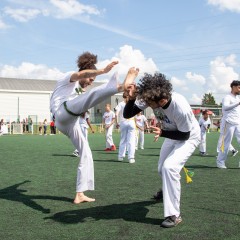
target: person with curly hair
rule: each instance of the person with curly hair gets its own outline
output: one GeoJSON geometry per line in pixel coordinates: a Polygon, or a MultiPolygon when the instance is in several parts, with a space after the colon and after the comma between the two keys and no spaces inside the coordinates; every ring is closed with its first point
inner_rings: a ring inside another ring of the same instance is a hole
{"type": "MultiPolygon", "coordinates": [[[[64,134],[71,139],[72,143],[78,151],[80,156],[80,160],[77,171],[76,195],[74,201],[75,205],[84,202],[92,202],[96,199],[87,197],[84,192],[88,190],[94,190],[94,170],[92,154],[88,142],[83,135],[79,123],[79,117],[86,111],[107,98],[123,90],[122,84],[119,84],[117,80],[117,74],[114,74],[112,78],[106,83],[100,86],[93,88],[89,91],[82,94],[83,90],[92,84],[97,76],[99,75],[108,73],[118,62],[114,61],[109,64],[103,69],[97,69],[95,65],[97,62],[97,56],[88,52],[86,52],[78,57],[77,63],[79,70],[78,72],[69,72],[65,74],[62,79],[59,80],[51,97],[50,104],[51,111],[56,123],[56,127],[64,134]]],[[[128,72],[126,79],[131,82],[136,77],[138,72],[132,67],[128,72]]]]}
{"type": "Polygon", "coordinates": [[[130,99],[126,105],[124,111],[124,118],[130,118],[147,108],[148,106],[152,108],[157,119],[161,123],[161,127],[152,127],[155,134],[155,141],[157,141],[159,137],[164,137],[165,139],[161,148],[158,166],[158,171],[162,179],[162,190],[157,193],[154,197],[159,200],[163,197],[164,209],[164,215],[165,219],[160,226],[165,227],[173,227],[179,224],[182,220],[180,213],[180,196],[181,192],[180,175],[181,170],[200,142],[200,128],[198,122],[194,116],[191,107],[185,98],[181,95],[173,91],[171,82],[162,74],[157,72],[153,75],[146,73],[137,85],[130,81],[125,82],[124,90],[128,93],[130,99]]]}

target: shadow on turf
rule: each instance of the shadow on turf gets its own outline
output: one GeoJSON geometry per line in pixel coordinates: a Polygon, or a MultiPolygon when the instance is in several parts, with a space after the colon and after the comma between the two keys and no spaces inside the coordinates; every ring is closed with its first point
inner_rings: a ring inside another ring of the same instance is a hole
{"type": "Polygon", "coordinates": [[[49,219],[65,224],[75,224],[83,222],[91,221],[92,220],[96,221],[101,220],[107,220],[122,219],[126,221],[135,222],[139,222],[154,225],[160,225],[163,219],[159,219],[147,218],[146,216],[149,211],[147,208],[149,206],[158,203],[155,201],[143,201],[141,202],[137,202],[126,204],[112,204],[112,205],[92,207],[87,209],[82,209],[69,211],[59,212],[50,217],[43,218],[45,219],[49,219]]]}
{"type": "Polygon", "coordinates": [[[25,205],[35,210],[39,211],[43,213],[50,213],[50,209],[47,209],[36,203],[34,200],[40,199],[47,200],[63,201],[68,202],[72,202],[72,199],[65,197],[50,196],[42,195],[32,195],[22,194],[27,192],[27,190],[19,189],[17,188],[20,186],[26,183],[32,182],[27,180],[20,183],[16,184],[13,185],[0,190],[0,199],[3,199],[11,201],[23,203],[25,205]]]}
{"type": "Polygon", "coordinates": [[[198,169],[196,168],[201,169],[199,168],[208,169],[218,169],[219,171],[226,171],[227,169],[231,170],[235,170],[240,168],[232,168],[228,167],[226,170],[224,169],[220,169],[216,166],[212,166],[202,165],[186,165],[185,167],[187,168],[198,169]]]}
{"type": "Polygon", "coordinates": [[[71,157],[75,158],[77,157],[71,154],[52,154],[52,156],[63,157],[61,156],[66,157],[71,157]]]}
{"type": "Polygon", "coordinates": [[[144,156],[155,156],[159,158],[159,154],[141,154],[143,153],[139,154],[139,155],[144,156]]]}
{"type": "Polygon", "coordinates": [[[220,210],[206,208],[194,207],[194,209],[204,210],[207,211],[215,213],[217,212],[220,213],[230,215],[240,216],[240,214],[236,213],[233,213],[220,210]]]}
{"type": "Polygon", "coordinates": [[[216,154],[214,155],[209,154],[205,156],[203,156],[197,153],[195,153],[191,155],[194,156],[204,158],[209,158],[207,157],[212,158],[216,158],[216,154]]]}

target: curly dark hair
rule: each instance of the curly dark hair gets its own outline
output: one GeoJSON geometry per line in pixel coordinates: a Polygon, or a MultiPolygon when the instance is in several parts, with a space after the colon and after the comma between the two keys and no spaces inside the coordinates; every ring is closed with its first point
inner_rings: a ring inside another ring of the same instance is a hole
{"type": "Polygon", "coordinates": [[[137,98],[141,100],[147,102],[151,101],[158,102],[163,99],[171,99],[172,85],[169,80],[168,80],[164,74],[157,72],[153,75],[146,73],[144,75],[140,80],[140,81],[137,87],[137,98]]]}
{"type": "Polygon", "coordinates": [[[78,57],[77,62],[76,60],[77,64],[77,65],[79,69],[79,71],[87,69],[97,69],[95,65],[97,62],[97,55],[95,55],[89,52],[85,52],[79,56],[78,57]]]}

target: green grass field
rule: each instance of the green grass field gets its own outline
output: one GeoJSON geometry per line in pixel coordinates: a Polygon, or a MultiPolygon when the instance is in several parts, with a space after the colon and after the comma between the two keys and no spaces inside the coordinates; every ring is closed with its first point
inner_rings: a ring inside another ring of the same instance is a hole
{"type": "MultiPolygon", "coordinates": [[[[57,239],[84,239],[88,240],[105,239],[192,239],[240,239],[240,171],[239,167],[240,153],[235,157],[229,157],[227,170],[217,169],[215,165],[216,153],[216,144],[218,137],[218,133],[211,133],[207,135],[208,157],[199,157],[197,149],[186,165],[194,170],[193,184],[186,184],[184,175],[182,172],[182,187],[181,212],[184,222],[176,228],[168,229],[161,228],[160,224],[163,219],[163,206],[162,202],[157,203],[150,198],[161,186],[161,181],[157,172],[157,162],[162,141],[153,144],[153,135],[145,135],[145,150],[138,150],[136,154],[136,164],[116,161],[118,152],[103,152],[105,142],[103,134],[90,134],[89,139],[94,158],[96,190],[86,194],[96,198],[96,202],[77,205],[71,203],[75,193],[75,183],[78,158],[71,156],[73,148],[69,140],[62,135],[54,136],[6,136],[0,137],[0,167],[1,171],[0,178],[0,240],[57,239]]],[[[114,138],[115,142],[119,143],[119,135],[115,133],[114,138]]],[[[234,140],[233,145],[238,146],[234,140]]]]}

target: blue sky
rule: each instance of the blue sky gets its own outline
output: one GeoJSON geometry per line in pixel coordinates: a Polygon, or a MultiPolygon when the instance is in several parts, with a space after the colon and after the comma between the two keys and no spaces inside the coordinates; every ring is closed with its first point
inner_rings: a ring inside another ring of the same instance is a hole
{"type": "MultiPolygon", "coordinates": [[[[85,51],[89,51],[98,55],[99,62],[98,67],[102,67],[113,59],[118,59],[120,63],[117,69],[122,79],[128,68],[134,66],[140,67],[141,73],[159,71],[167,75],[171,80],[175,90],[186,96],[190,103],[199,103],[204,93],[212,92],[219,103],[224,94],[230,90],[229,85],[232,80],[239,78],[240,31],[238,26],[240,21],[240,0],[152,0],[146,1],[138,0],[8,0],[0,0],[0,77],[7,77],[49,79],[56,79],[64,72],[77,69],[75,62],[78,55],[85,51]]],[[[98,79],[103,80],[110,76],[105,76],[98,79]]]]}

